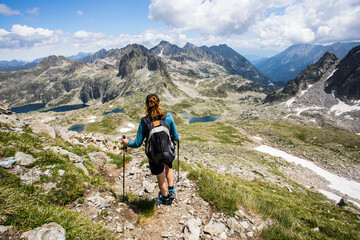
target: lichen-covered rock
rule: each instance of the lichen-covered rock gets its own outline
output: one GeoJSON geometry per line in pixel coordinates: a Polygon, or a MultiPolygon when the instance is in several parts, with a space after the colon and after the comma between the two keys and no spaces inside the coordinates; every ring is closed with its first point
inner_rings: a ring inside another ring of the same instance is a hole
{"type": "Polygon", "coordinates": [[[36,228],[30,231],[28,235],[28,240],[65,240],[66,238],[66,230],[63,228],[58,224],[54,222],[51,222],[51,223],[43,225],[43,226],[36,228]]]}
{"type": "Polygon", "coordinates": [[[24,152],[18,152],[17,154],[16,152],[15,159],[17,163],[18,164],[22,166],[26,166],[31,164],[35,162],[36,161],[33,157],[32,155],[23,153],[24,152]]]}
{"type": "Polygon", "coordinates": [[[54,129],[50,126],[39,121],[38,121],[30,123],[30,126],[33,132],[37,134],[44,134],[52,138],[54,138],[56,137],[56,133],[54,129]]]}

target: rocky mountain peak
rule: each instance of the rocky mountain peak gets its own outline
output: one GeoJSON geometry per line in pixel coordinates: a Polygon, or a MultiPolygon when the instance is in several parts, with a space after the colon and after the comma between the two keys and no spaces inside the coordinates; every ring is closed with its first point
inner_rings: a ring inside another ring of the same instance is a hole
{"type": "Polygon", "coordinates": [[[124,53],[120,61],[119,66],[119,71],[118,76],[122,78],[126,77],[138,70],[146,68],[150,71],[160,70],[162,76],[169,78],[169,75],[166,70],[164,64],[160,58],[155,55],[149,50],[143,46],[138,44],[130,45],[123,49],[124,53]]]}
{"type": "Polygon", "coordinates": [[[332,64],[338,61],[338,60],[337,56],[333,53],[329,51],[325,53],[319,60],[316,64],[317,66],[321,68],[323,66],[325,66],[329,64],[332,64]]]}
{"type": "Polygon", "coordinates": [[[183,48],[179,48],[179,47],[168,42],[163,41],[158,45],[150,50],[157,55],[167,59],[170,59],[184,63],[187,60],[195,62],[205,61],[214,63],[224,67],[227,72],[232,75],[239,75],[253,81],[259,82],[261,85],[266,86],[270,83],[270,79],[257,70],[249,61],[234,50],[226,45],[227,44],[222,44],[218,46],[206,47],[207,46],[197,47],[191,43],[187,43],[183,48]]]}
{"type": "Polygon", "coordinates": [[[92,64],[96,62],[96,60],[101,59],[103,59],[107,57],[109,52],[110,51],[104,50],[106,49],[102,49],[93,54],[82,59],[81,61],[88,64],[92,64]]]}
{"type": "Polygon", "coordinates": [[[156,46],[167,46],[171,45],[169,46],[174,45],[169,42],[164,40],[163,40],[156,46]]]}
{"type": "Polygon", "coordinates": [[[360,46],[358,46],[353,48],[337,66],[337,71],[329,78],[325,84],[325,91],[328,93],[333,93],[337,97],[344,101],[353,100],[360,100],[360,87],[359,89],[360,83],[360,46]]]}
{"type": "Polygon", "coordinates": [[[316,63],[312,64],[307,67],[296,77],[288,82],[282,90],[276,91],[270,94],[265,98],[264,102],[284,101],[298,94],[300,90],[305,90],[309,84],[313,84],[319,81],[328,71],[328,70],[339,62],[338,58],[334,54],[330,52],[326,52],[316,63]]]}
{"type": "Polygon", "coordinates": [[[46,57],[42,59],[42,60],[39,64],[40,67],[46,67],[57,66],[63,64],[64,62],[68,62],[72,61],[68,59],[63,56],[58,56],[52,55],[47,57],[46,57]]]}
{"type": "Polygon", "coordinates": [[[158,45],[151,49],[149,50],[155,54],[165,58],[172,57],[181,53],[182,51],[182,49],[177,46],[166,41],[161,41],[158,45]]]}
{"type": "Polygon", "coordinates": [[[188,42],[187,42],[185,46],[184,45],[184,49],[196,49],[197,47],[195,45],[188,42]]]}

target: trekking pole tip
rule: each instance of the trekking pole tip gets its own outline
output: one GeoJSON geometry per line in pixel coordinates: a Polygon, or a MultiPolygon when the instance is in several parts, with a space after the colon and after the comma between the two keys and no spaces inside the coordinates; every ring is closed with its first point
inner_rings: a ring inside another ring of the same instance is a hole
{"type": "Polygon", "coordinates": [[[123,202],[127,202],[128,200],[127,196],[123,194],[122,196],[121,194],[121,198],[120,201],[123,202]]]}

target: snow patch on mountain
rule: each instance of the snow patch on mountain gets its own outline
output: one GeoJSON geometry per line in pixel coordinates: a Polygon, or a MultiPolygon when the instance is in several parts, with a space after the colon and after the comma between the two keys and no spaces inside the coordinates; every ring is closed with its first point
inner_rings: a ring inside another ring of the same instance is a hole
{"type": "Polygon", "coordinates": [[[335,116],[339,116],[345,113],[355,111],[360,111],[360,105],[349,105],[342,101],[338,99],[339,103],[331,107],[330,110],[332,112],[334,112],[335,116]]]}
{"type": "MultiPolygon", "coordinates": [[[[272,155],[273,156],[282,158],[289,162],[297,164],[301,166],[309,169],[313,171],[318,175],[326,179],[329,183],[328,187],[348,196],[360,201],[360,184],[358,182],[341,177],[327,171],[319,167],[312,162],[307,160],[296,157],[285,152],[265,145],[261,145],[257,147],[256,146],[255,150],[272,155]]],[[[360,206],[360,202],[356,203],[356,205],[360,206]]]]}

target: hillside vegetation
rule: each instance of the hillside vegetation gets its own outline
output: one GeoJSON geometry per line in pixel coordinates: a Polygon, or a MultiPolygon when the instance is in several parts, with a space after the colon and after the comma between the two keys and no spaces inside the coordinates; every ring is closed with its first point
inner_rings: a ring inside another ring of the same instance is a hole
{"type": "MultiPolygon", "coordinates": [[[[304,150],[310,154],[306,157],[318,156],[322,153],[330,157],[335,152],[350,166],[357,166],[359,159],[355,154],[360,141],[358,135],[311,128],[286,122],[270,121],[246,121],[216,122],[187,124],[185,118],[181,117],[183,123],[178,122],[178,129],[182,136],[181,149],[181,171],[188,171],[188,177],[197,185],[201,197],[213,207],[213,211],[223,213],[229,219],[233,216],[248,221],[245,216],[253,216],[267,223],[255,231],[256,238],[267,239],[359,239],[359,216],[356,207],[345,208],[337,206],[323,195],[294,181],[291,171],[300,171],[297,167],[280,159],[264,155],[254,150],[252,146],[256,145],[252,136],[262,136],[266,142],[284,149],[291,149],[294,154],[301,155],[304,150]]],[[[100,192],[116,197],[111,206],[122,205],[120,196],[122,191],[116,189],[116,185],[105,171],[107,165],[111,165],[110,161],[104,165],[99,165],[90,158],[90,153],[100,151],[94,147],[85,147],[80,144],[75,145],[58,138],[54,139],[45,136],[34,134],[30,128],[23,128],[23,134],[15,133],[10,126],[2,124],[0,155],[2,159],[13,156],[20,151],[33,156],[36,162],[24,167],[20,166],[9,170],[1,169],[1,224],[14,227],[7,236],[18,236],[22,233],[50,222],[56,222],[66,229],[67,239],[116,239],[126,235],[128,230],[118,232],[109,227],[107,219],[114,214],[110,209],[102,209],[93,221],[85,212],[73,211],[86,206],[89,192],[100,192]],[[54,152],[53,147],[58,147],[84,158],[83,164],[88,173],[76,166],[71,157],[54,152]],[[39,174],[38,179],[31,182],[24,181],[23,172],[31,173],[35,176],[39,174]]],[[[128,191],[130,211],[138,217],[134,232],[147,226],[162,208],[156,210],[151,203],[151,196],[145,198],[137,196],[135,189],[140,187],[136,185],[134,191],[128,191]]],[[[115,163],[119,160],[119,172],[121,172],[121,155],[107,154],[115,163]]],[[[230,238],[249,237],[237,232],[232,234],[227,232],[230,238]]],[[[182,204],[169,207],[174,211],[181,213],[182,204]]],[[[132,119],[122,115],[110,115],[110,119],[122,118],[132,119]]],[[[140,160],[137,151],[130,151],[129,155],[140,160]]],[[[108,129],[110,122],[102,121],[104,129],[108,129]]],[[[104,133],[111,134],[111,129],[104,133]]],[[[140,107],[136,113],[141,114],[140,107]]]]}

